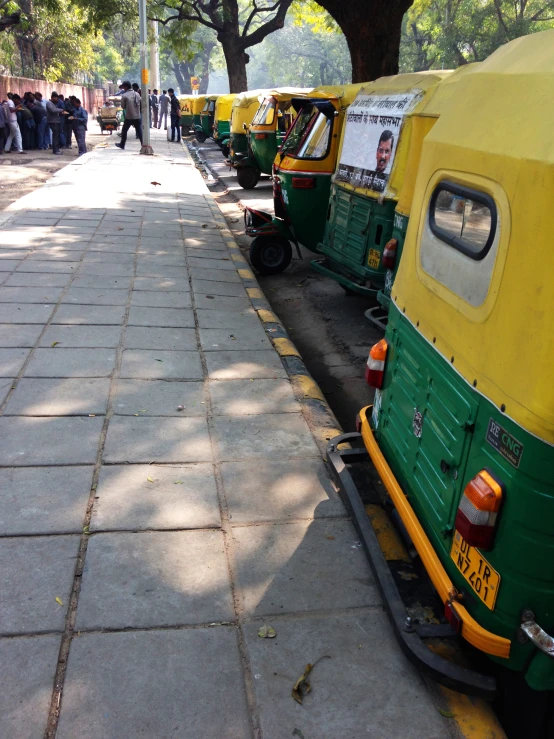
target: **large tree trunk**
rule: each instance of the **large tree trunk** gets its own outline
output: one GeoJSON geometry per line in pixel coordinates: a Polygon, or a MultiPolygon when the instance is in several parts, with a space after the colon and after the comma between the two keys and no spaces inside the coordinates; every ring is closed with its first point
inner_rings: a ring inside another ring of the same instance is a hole
{"type": "Polygon", "coordinates": [[[186,78],[186,71],[182,69],[185,65],[174,60],[173,63],[173,68],[177,81],[181,94],[185,94],[190,93],[190,82],[186,78]]]}
{"type": "Polygon", "coordinates": [[[370,81],[382,76],[398,74],[399,50],[403,15],[411,6],[414,0],[316,0],[319,4],[329,12],[344,33],[350,51],[352,66],[352,81],[356,83],[370,81]]]}
{"type": "Polygon", "coordinates": [[[244,52],[239,40],[236,36],[220,33],[217,38],[221,43],[226,62],[229,81],[229,85],[230,93],[239,93],[248,89],[247,84],[246,64],[248,61],[248,55],[244,52]]]}

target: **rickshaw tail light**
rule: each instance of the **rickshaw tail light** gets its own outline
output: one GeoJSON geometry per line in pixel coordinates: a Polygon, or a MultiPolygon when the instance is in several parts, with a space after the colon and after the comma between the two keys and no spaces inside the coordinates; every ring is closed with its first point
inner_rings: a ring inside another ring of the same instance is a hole
{"type": "Polygon", "coordinates": [[[292,187],[296,189],[312,189],[316,187],[316,181],[314,177],[307,178],[299,177],[292,177],[292,187]]]}
{"type": "Polygon", "coordinates": [[[256,133],[254,137],[256,138],[254,139],[260,140],[265,139],[267,136],[267,134],[263,133],[256,133]]]}
{"type": "Polygon", "coordinates": [[[381,339],[378,343],[373,346],[370,351],[365,371],[365,379],[368,384],[377,389],[381,389],[383,384],[384,372],[385,365],[388,347],[388,343],[385,339],[381,339]]]}
{"type": "Polygon", "coordinates": [[[382,264],[385,268],[393,270],[396,262],[398,241],[394,239],[389,240],[385,246],[382,256],[382,264]]]}
{"type": "Polygon", "coordinates": [[[479,472],[467,485],[461,498],[455,521],[455,528],[469,545],[487,550],[493,545],[498,515],[502,502],[505,490],[502,482],[495,478],[489,470],[484,469],[479,472]]]}
{"type": "Polygon", "coordinates": [[[462,623],[461,619],[452,607],[451,603],[447,602],[445,606],[444,614],[446,619],[456,634],[457,634],[461,631],[462,623]]]}

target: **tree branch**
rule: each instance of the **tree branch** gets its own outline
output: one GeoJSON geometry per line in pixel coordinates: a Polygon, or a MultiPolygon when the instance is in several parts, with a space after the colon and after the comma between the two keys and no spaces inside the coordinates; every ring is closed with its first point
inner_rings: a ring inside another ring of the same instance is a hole
{"type": "Polygon", "coordinates": [[[293,0],[279,0],[274,4],[278,9],[276,15],[272,18],[268,20],[249,35],[242,34],[242,44],[243,48],[247,48],[262,42],[267,36],[277,30],[283,28],[286,14],[293,0]]]}

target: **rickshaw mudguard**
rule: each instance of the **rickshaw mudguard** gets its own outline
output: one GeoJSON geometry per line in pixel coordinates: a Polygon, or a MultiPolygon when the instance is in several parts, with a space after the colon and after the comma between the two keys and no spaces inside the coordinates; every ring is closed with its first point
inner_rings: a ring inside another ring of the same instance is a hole
{"type": "Polygon", "coordinates": [[[268,235],[281,235],[286,239],[295,243],[294,236],[287,225],[282,219],[278,219],[269,212],[261,211],[246,206],[244,213],[245,229],[246,236],[254,237],[268,235]]]}
{"type": "Polygon", "coordinates": [[[310,265],[312,269],[321,274],[332,279],[348,290],[352,291],[369,298],[374,299],[378,291],[377,288],[373,288],[362,286],[350,279],[346,276],[335,271],[325,264],[326,260],[311,260],[310,265]]]}
{"type": "Polygon", "coordinates": [[[358,462],[365,462],[371,457],[367,448],[350,448],[350,442],[364,440],[361,433],[348,433],[333,438],[327,446],[327,458],[342,498],[350,513],[373,572],[400,647],[411,662],[438,683],[456,691],[491,701],[496,697],[497,687],[495,678],[449,661],[427,647],[424,638],[454,636],[454,631],[443,624],[418,626],[411,623],[391,571],[352,477],[346,465],[358,462]],[[339,449],[345,443],[349,448],[339,449]]]}

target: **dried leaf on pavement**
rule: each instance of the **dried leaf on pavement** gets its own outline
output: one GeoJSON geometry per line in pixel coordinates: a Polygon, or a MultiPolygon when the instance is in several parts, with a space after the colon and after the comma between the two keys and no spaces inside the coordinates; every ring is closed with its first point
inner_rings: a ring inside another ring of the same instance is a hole
{"type": "Polygon", "coordinates": [[[55,601],[61,606],[63,606],[64,605],[62,599],[56,596],[55,601]]]}
{"type": "Polygon", "coordinates": [[[154,479],[153,478],[149,476],[148,478],[147,476],[147,481],[151,483],[155,482],[154,481],[154,479]]]}
{"type": "Polygon", "coordinates": [[[158,186],[162,184],[160,183],[155,181],[151,181],[153,182],[149,183],[155,186],[158,186]]]}
{"type": "Polygon", "coordinates": [[[59,342],[57,341],[53,341],[55,342],[52,342],[51,346],[52,348],[59,344],[59,342]]]}
{"type": "Polygon", "coordinates": [[[456,714],[452,712],[447,711],[440,709],[438,709],[439,713],[444,717],[449,718],[454,718],[456,714]]]}
{"type": "Polygon", "coordinates": [[[307,679],[309,675],[315,666],[319,662],[323,659],[330,659],[330,656],[326,655],[321,657],[312,664],[308,663],[305,668],[304,672],[296,682],[293,687],[291,695],[296,702],[302,705],[303,699],[311,690],[311,686],[307,679]]]}
{"type": "Polygon", "coordinates": [[[276,635],[276,631],[269,625],[265,624],[258,630],[258,636],[261,638],[274,638],[276,635]]]}

